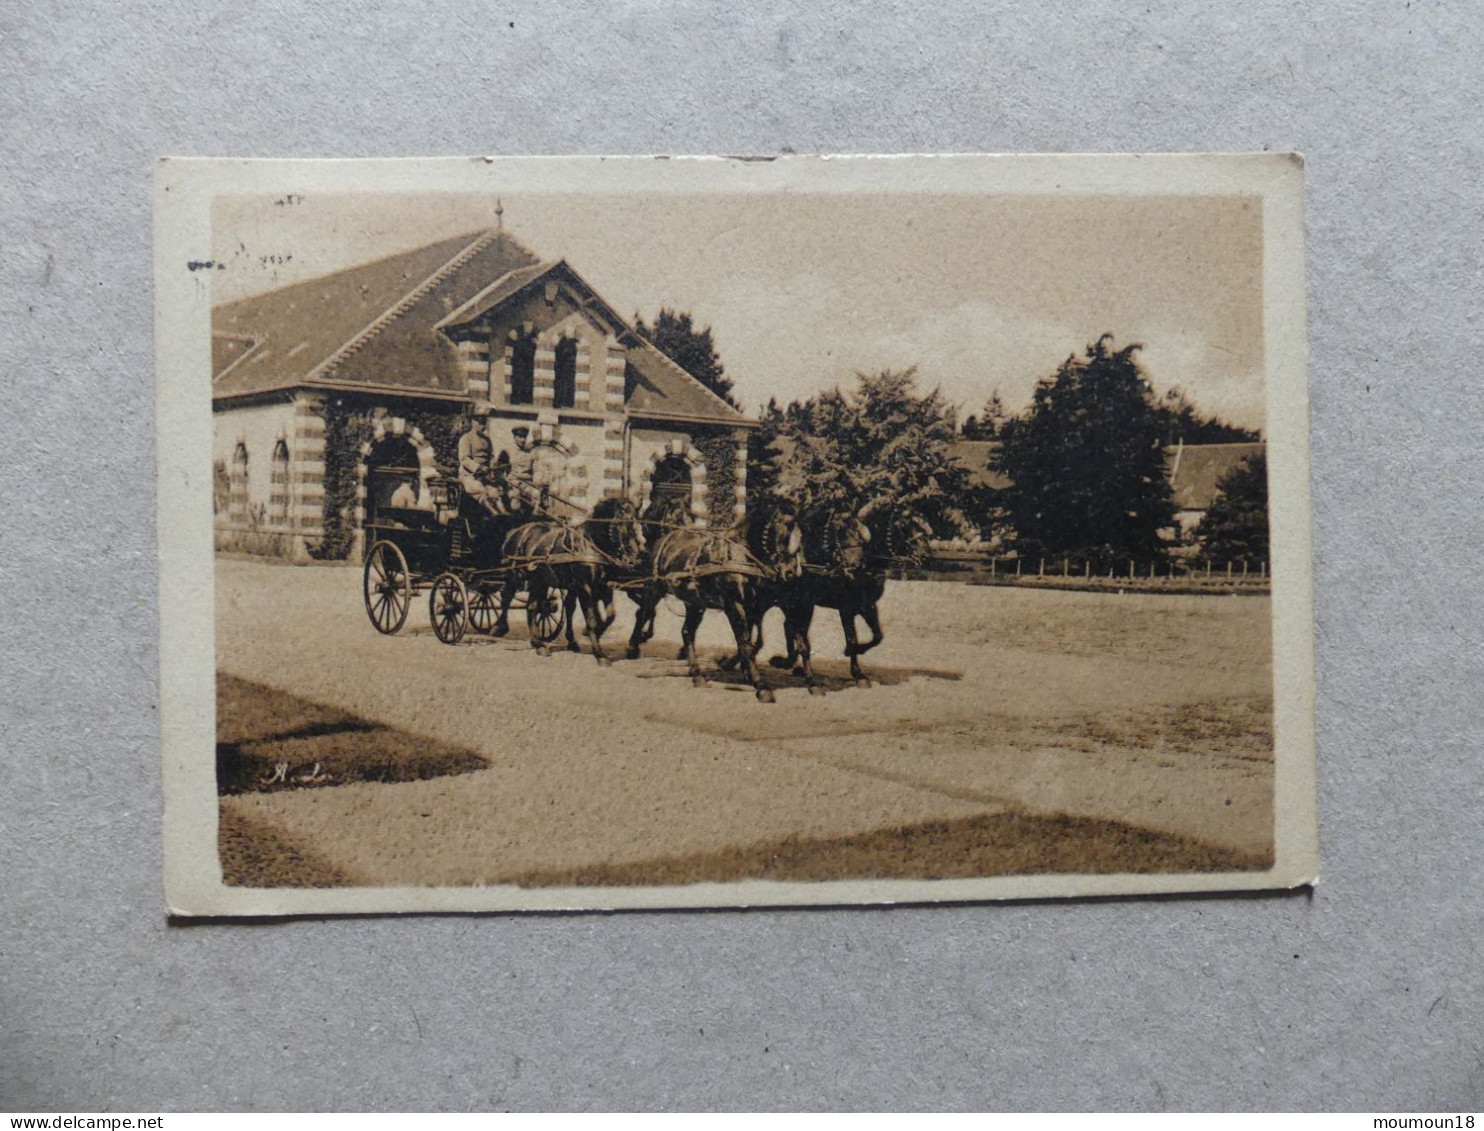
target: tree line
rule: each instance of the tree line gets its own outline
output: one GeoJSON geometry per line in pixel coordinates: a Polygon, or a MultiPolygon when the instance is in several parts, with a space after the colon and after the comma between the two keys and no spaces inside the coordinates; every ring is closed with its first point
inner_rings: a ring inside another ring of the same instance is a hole
{"type": "MultiPolygon", "coordinates": [[[[996,390],[980,412],[960,421],[939,389],[920,390],[915,369],[858,373],[853,389],[830,389],[780,407],[775,398],[764,407],[749,447],[749,501],[785,491],[806,507],[859,507],[874,499],[910,507],[926,519],[940,538],[961,538],[973,533],[1023,557],[1061,559],[1100,569],[1127,562],[1152,564],[1183,548],[1211,561],[1258,566],[1268,560],[1267,474],[1264,455],[1249,456],[1217,481],[1217,495],[1188,542],[1180,542],[1167,452],[1172,446],[1258,441],[1259,434],[1204,413],[1177,387],[1158,397],[1138,361],[1139,343],[1117,346],[1113,334],[1104,334],[1037,382],[1028,406],[1012,414],[996,390]],[[995,441],[988,466],[1001,480],[993,486],[979,482],[953,449],[958,439],[995,441]]],[[[662,309],[652,328],[636,318],[640,331],[697,379],[734,405],[733,386],[720,364],[709,329],[697,330],[689,316],[662,309]]]]}

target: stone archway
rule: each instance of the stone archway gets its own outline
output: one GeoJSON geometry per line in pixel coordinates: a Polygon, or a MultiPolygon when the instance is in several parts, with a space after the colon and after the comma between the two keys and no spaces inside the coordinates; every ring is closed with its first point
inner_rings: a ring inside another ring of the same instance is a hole
{"type": "Polygon", "coordinates": [[[675,437],[662,447],[650,452],[648,461],[640,472],[636,502],[642,512],[647,507],[652,497],[657,474],[663,479],[660,466],[668,460],[681,460],[688,466],[690,474],[690,510],[693,522],[699,526],[708,526],[710,514],[709,497],[707,482],[707,469],[703,454],[684,437],[675,437]]]}
{"type": "Polygon", "coordinates": [[[404,418],[387,415],[376,419],[372,438],[360,445],[356,471],[357,480],[355,510],[356,558],[364,553],[364,538],[363,529],[367,518],[368,460],[375,448],[391,438],[403,437],[411,446],[416,455],[419,499],[426,501],[431,499],[427,481],[438,475],[435,453],[432,445],[417,427],[409,427],[404,418]]]}

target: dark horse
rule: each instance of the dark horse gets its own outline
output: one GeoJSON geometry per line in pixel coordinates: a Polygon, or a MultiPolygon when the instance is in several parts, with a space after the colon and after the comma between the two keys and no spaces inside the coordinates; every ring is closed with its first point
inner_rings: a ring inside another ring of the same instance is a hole
{"type": "Polygon", "coordinates": [[[859,663],[860,656],[883,642],[878,603],[884,592],[887,568],[919,565],[926,560],[931,527],[910,509],[870,504],[858,510],[814,509],[801,516],[804,565],[800,576],[764,585],[754,621],[754,648],[762,648],[762,615],[776,604],[784,613],[787,656],[774,656],[770,664],[805,676],[811,695],[823,692],[812,669],[809,633],[816,607],[837,609],[845,638],[852,678],[857,686],[871,686],[859,663]],[[857,617],[865,623],[872,636],[861,643],[856,628],[857,617]]]}
{"type": "MultiPolygon", "coordinates": [[[[495,633],[502,636],[508,629],[508,608],[518,588],[527,589],[527,608],[540,608],[552,588],[564,592],[567,645],[569,651],[579,651],[573,628],[576,607],[580,605],[593,655],[601,666],[609,663],[600,639],[614,619],[612,584],[616,575],[636,568],[642,559],[643,536],[635,509],[624,499],[605,499],[600,501],[587,521],[576,527],[555,520],[538,520],[520,524],[505,537],[501,556],[508,571],[495,633]]],[[[543,642],[532,636],[532,648],[544,649],[543,642]]]]}
{"type": "Polygon", "coordinates": [[[693,684],[702,687],[707,681],[700,668],[696,633],[707,609],[719,609],[726,615],[737,645],[736,659],[761,702],[774,702],[774,696],[756,663],[751,630],[763,582],[796,572],[800,546],[791,510],[774,508],[733,530],[685,526],[683,505],[658,501],[644,515],[650,548],[648,584],[630,591],[638,606],[628,656],[637,659],[641,644],[651,636],[657,604],[666,593],[677,597],[685,606],[680,658],[687,659],[693,684]]]}

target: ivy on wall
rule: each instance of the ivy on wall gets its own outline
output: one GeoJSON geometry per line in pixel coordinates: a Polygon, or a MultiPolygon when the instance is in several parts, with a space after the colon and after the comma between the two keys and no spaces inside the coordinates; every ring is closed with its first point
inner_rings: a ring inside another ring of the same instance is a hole
{"type": "Polygon", "coordinates": [[[416,428],[434,450],[436,465],[447,475],[456,470],[458,440],[465,429],[467,417],[461,408],[376,411],[377,407],[344,397],[329,397],[323,408],[325,424],[325,495],[323,521],[324,537],[310,552],[318,560],[344,560],[354,546],[356,497],[361,446],[373,440],[378,415],[400,416],[406,422],[409,435],[416,428]]]}
{"type": "Polygon", "coordinates": [[[707,471],[706,479],[711,521],[714,525],[725,525],[731,521],[735,499],[736,473],[736,443],[730,431],[695,434],[693,438],[694,447],[702,453],[707,471]]]}
{"type": "Polygon", "coordinates": [[[321,560],[342,560],[348,556],[353,544],[358,464],[361,444],[371,441],[374,429],[371,407],[352,402],[340,397],[329,397],[322,408],[325,424],[325,464],[323,538],[318,546],[311,548],[311,556],[321,560]]]}

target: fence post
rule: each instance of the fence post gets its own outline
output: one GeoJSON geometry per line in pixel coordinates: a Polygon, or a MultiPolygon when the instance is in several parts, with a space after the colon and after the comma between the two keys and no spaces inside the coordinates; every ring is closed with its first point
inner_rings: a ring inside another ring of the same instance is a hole
{"type": "Polygon", "coordinates": [[[1065,578],[1069,576],[1069,559],[1064,556],[1063,567],[1063,577],[1065,578]]]}
{"type": "Polygon", "coordinates": [[[1211,577],[1212,571],[1212,561],[1208,557],[1206,568],[1206,578],[1208,581],[1211,577]]]}
{"type": "Polygon", "coordinates": [[[1226,567],[1226,572],[1227,580],[1230,581],[1233,574],[1233,563],[1228,560],[1226,567]]]}
{"type": "Polygon", "coordinates": [[[1260,562],[1260,574],[1259,572],[1260,579],[1266,579],[1266,561],[1260,562]]]}
{"type": "Polygon", "coordinates": [[[1018,554],[1015,560],[1015,575],[1018,579],[1021,575],[1021,568],[1022,560],[1018,554]]]}
{"type": "Polygon", "coordinates": [[[1244,557],[1242,564],[1243,567],[1242,572],[1242,576],[1243,580],[1246,580],[1248,576],[1249,564],[1244,557]]]}
{"type": "Polygon", "coordinates": [[[1038,576],[1044,577],[1045,571],[1045,560],[1043,556],[1039,563],[1039,567],[1038,576]]]}

